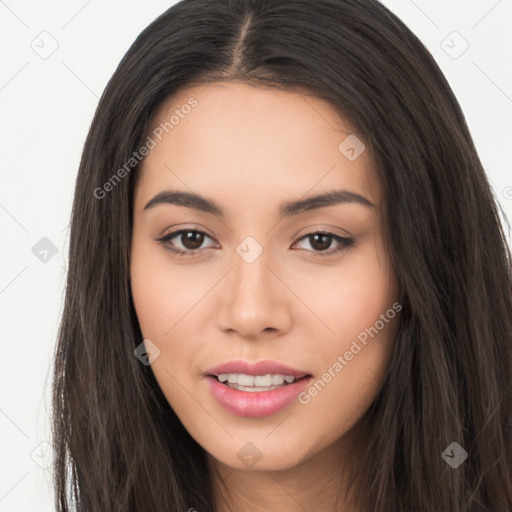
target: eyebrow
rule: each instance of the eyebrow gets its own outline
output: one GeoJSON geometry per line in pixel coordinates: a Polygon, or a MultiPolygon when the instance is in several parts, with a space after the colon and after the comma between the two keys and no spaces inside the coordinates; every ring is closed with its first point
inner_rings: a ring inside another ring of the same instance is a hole
{"type": "MultiPolygon", "coordinates": [[[[340,204],[358,204],[373,209],[375,205],[362,195],[345,190],[335,190],[326,193],[298,200],[286,202],[281,204],[279,210],[281,217],[290,217],[304,212],[340,204]]],[[[161,204],[170,204],[186,207],[222,217],[224,217],[225,213],[222,207],[214,201],[197,194],[183,191],[177,191],[167,190],[159,193],[148,202],[144,208],[145,211],[161,204]]]]}

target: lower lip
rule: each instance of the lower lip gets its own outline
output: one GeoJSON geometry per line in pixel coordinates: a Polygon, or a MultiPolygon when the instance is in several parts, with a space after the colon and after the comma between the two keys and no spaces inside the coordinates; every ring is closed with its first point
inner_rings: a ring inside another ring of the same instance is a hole
{"type": "Polygon", "coordinates": [[[218,403],[231,413],[239,416],[248,417],[262,417],[272,415],[283,409],[292,403],[299,393],[306,389],[312,377],[307,377],[293,383],[285,385],[270,391],[254,392],[250,392],[237,390],[219,382],[215,377],[207,376],[207,380],[211,391],[218,403]]]}

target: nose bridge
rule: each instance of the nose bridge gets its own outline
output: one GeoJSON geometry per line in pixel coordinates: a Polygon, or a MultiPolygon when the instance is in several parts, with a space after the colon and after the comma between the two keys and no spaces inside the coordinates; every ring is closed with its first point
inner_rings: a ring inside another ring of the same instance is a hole
{"type": "Polygon", "coordinates": [[[242,243],[237,249],[237,255],[233,257],[233,262],[232,291],[241,299],[244,295],[251,296],[263,296],[268,294],[269,288],[273,286],[269,279],[270,271],[268,268],[269,264],[269,251],[262,251],[261,254],[256,254],[256,249],[246,243],[242,243]]]}
{"type": "Polygon", "coordinates": [[[287,297],[282,283],[269,268],[273,267],[270,249],[266,250],[253,237],[247,237],[238,246],[232,260],[232,270],[224,283],[221,293],[221,309],[219,313],[219,326],[224,329],[235,330],[246,336],[255,336],[264,330],[270,328],[280,331],[289,327],[291,313],[287,306],[287,297]]]}
{"type": "MultiPolygon", "coordinates": [[[[262,245],[254,236],[248,235],[235,247],[235,251],[232,256],[233,274],[233,290],[237,293],[244,292],[245,289],[251,293],[265,293],[265,288],[272,285],[269,281],[268,277],[269,272],[268,265],[272,265],[272,252],[270,247],[262,245]]],[[[257,239],[262,240],[261,235],[257,239]]]]}

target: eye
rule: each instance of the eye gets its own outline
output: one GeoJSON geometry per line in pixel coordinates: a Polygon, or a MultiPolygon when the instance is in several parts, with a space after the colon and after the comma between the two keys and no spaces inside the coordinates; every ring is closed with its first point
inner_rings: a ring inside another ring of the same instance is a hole
{"type": "MultiPolygon", "coordinates": [[[[201,247],[206,239],[214,240],[208,235],[202,231],[191,229],[180,229],[172,232],[156,240],[168,250],[181,256],[194,256],[206,249],[201,247]],[[171,240],[177,239],[178,244],[171,240]]],[[[328,256],[349,249],[355,242],[353,238],[347,238],[328,232],[314,232],[303,236],[291,247],[298,244],[302,241],[307,241],[312,249],[305,249],[311,251],[314,256],[328,256]],[[338,246],[335,250],[328,250],[331,246],[334,240],[338,246]]]]}
{"type": "Polygon", "coordinates": [[[204,242],[205,238],[211,238],[205,233],[201,231],[190,229],[182,229],[170,233],[156,240],[168,250],[181,256],[187,256],[199,252],[198,250],[204,242]],[[181,245],[176,248],[174,243],[169,243],[176,238],[181,245]]]}
{"type": "Polygon", "coordinates": [[[313,248],[313,256],[326,256],[338,253],[344,250],[347,250],[353,246],[354,242],[354,238],[347,238],[328,232],[313,232],[315,233],[310,233],[300,238],[294,245],[298,244],[302,241],[308,241],[309,245],[313,248]],[[331,247],[333,240],[338,244],[338,248],[331,250],[326,250],[331,247]]]}

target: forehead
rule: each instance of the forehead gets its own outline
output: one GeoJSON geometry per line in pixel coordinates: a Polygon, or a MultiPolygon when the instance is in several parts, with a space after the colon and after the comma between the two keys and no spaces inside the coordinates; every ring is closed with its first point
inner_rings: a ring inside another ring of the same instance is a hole
{"type": "Polygon", "coordinates": [[[234,201],[253,205],[263,198],[267,200],[302,197],[309,193],[320,193],[337,187],[365,195],[376,205],[379,201],[372,161],[367,147],[353,132],[351,126],[325,101],[302,92],[256,87],[239,82],[205,84],[184,89],[164,103],[153,120],[147,135],[153,139],[155,145],[142,162],[138,184],[138,195],[147,198],[167,188],[189,189],[195,192],[224,197],[234,205],[234,201]],[[355,146],[357,158],[346,152],[349,146],[355,146]]]}

